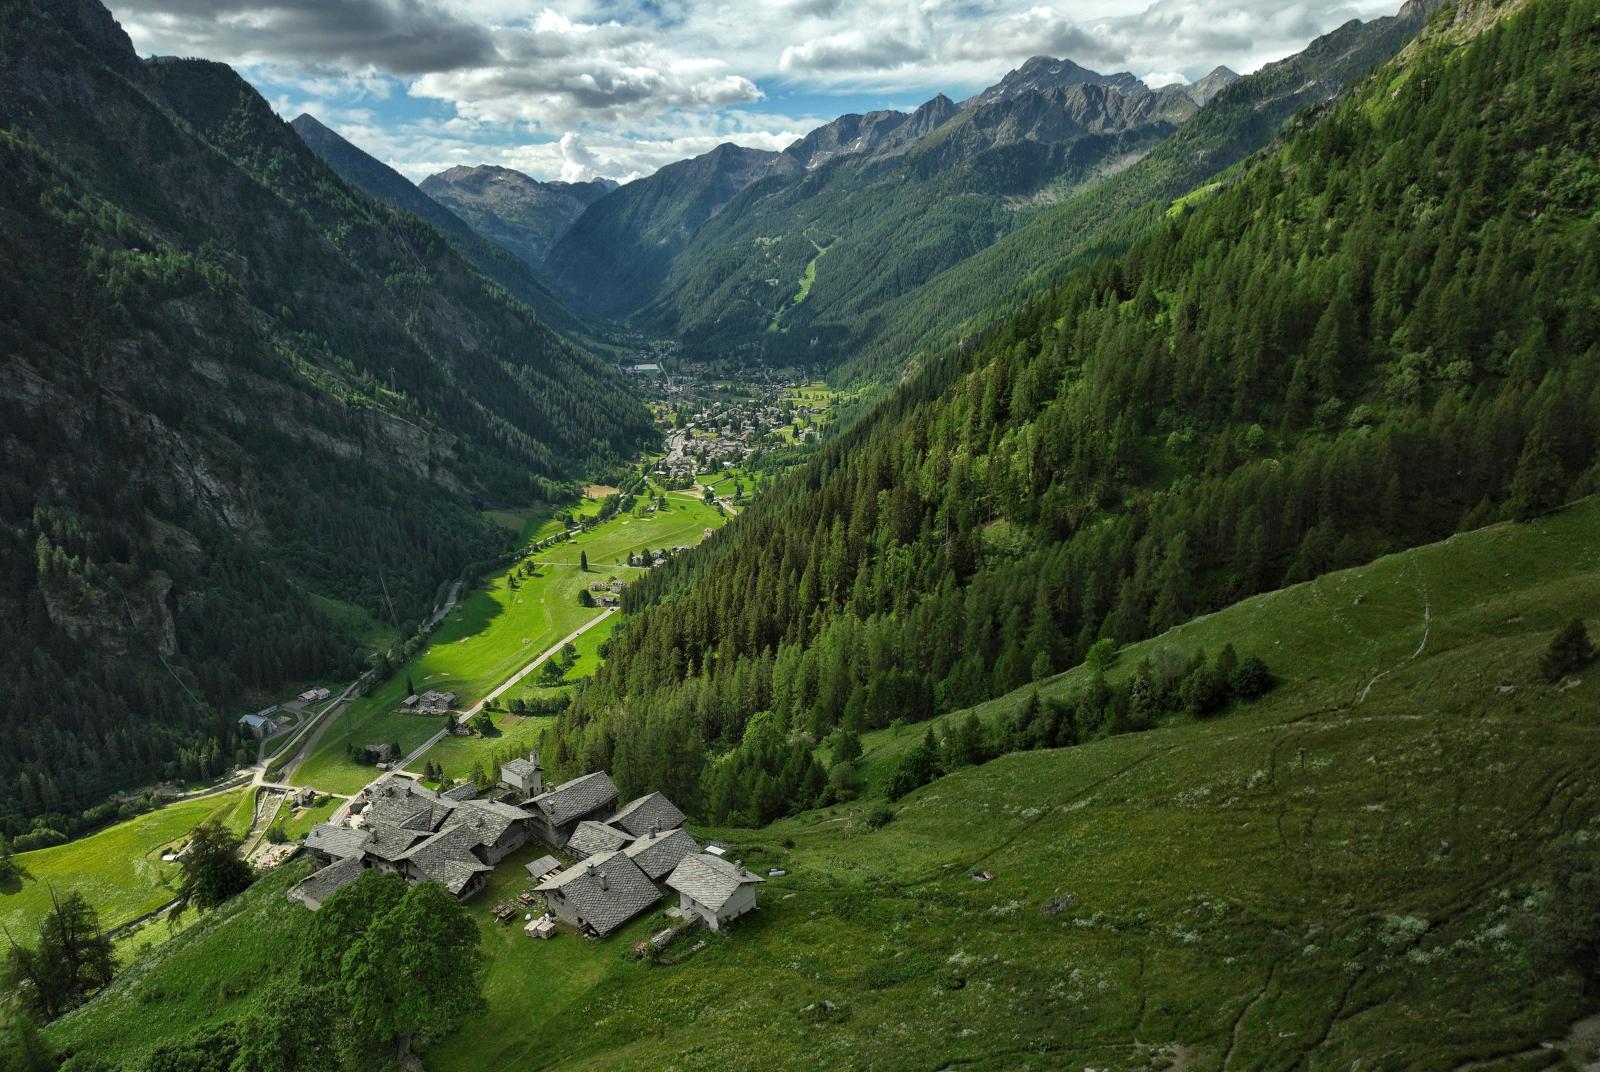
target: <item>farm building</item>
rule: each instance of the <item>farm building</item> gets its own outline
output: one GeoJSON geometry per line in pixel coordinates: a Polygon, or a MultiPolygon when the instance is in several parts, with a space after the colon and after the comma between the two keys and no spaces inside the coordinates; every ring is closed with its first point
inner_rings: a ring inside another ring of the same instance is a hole
{"type": "Polygon", "coordinates": [[[634,837],[641,837],[655,830],[667,830],[681,826],[685,820],[684,814],[667,798],[659,792],[654,792],[635,799],[617,810],[609,821],[610,825],[624,830],[634,837]]]}
{"type": "Polygon", "coordinates": [[[495,865],[526,843],[533,831],[533,817],[525,810],[492,800],[453,799],[407,781],[391,781],[373,791],[361,816],[361,829],[349,829],[320,823],[305,841],[309,854],[327,865],[289,892],[292,899],[300,901],[326,887],[329,878],[323,873],[338,865],[344,875],[353,859],[360,867],[398,874],[412,882],[436,880],[460,898],[470,897],[482,888],[495,865]]]}
{"type": "Polygon", "coordinates": [[[597,937],[604,937],[660,900],[661,893],[634,861],[621,852],[612,852],[589,858],[542,882],[536,889],[544,894],[551,917],[597,937]]]}
{"type": "Polygon", "coordinates": [[[534,816],[535,830],[542,839],[555,848],[565,848],[579,822],[586,820],[605,821],[611,815],[618,797],[618,790],[606,772],[600,771],[574,778],[532,798],[525,806],[534,816]]]}
{"type": "Polygon", "coordinates": [[[324,901],[346,885],[356,880],[365,869],[359,857],[350,857],[324,867],[296,885],[288,893],[289,899],[303,904],[312,911],[318,910],[324,901]]]}
{"type": "Polygon", "coordinates": [[[653,832],[637,839],[623,850],[645,873],[653,881],[660,885],[684,859],[699,852],[699,845],[682,827],[669,830],[653,832]]]}
{"type": "Polygon", "coordinates": [[[698,916],[710,930],[717,931],[737,917],[757,908],[755,886],[765,880],[751,873],[738,862],[730,863],[721,857],[703,853],[686,857],[666,879],[666,886],[680,894],[680,911],[686,915],[698,916]]]}
{"type": "Polygon", "coordinates": [[[531,877],[536,882],[541,882],[561,869],[561,864],[554,856],[544,855],[529,863],[525,866],[531,877]]]}
{"type": "Polygon", "coordinates": [[[616,851],[622,848],[632,840],[630,835],[604,823],[592,821],[582,821],[576,827],[566,846],[567,853],[580,860],[588,857],[616,851]]]}

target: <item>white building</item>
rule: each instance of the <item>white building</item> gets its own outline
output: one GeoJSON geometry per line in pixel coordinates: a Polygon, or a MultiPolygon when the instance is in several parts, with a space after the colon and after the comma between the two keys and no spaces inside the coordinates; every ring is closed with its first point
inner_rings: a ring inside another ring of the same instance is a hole
{"type": "Polygon", "coordinates": [[[702,853],[686,857],[673,871],[666,881],[666,886],[680,894],[680,911],[687,916],[692,914],[701,918],[709,929],[717,931],[734,919],[757,908],[755,885],[766,880],[751,873],[739,862],[731,863],[717,856],[702,853]]]}

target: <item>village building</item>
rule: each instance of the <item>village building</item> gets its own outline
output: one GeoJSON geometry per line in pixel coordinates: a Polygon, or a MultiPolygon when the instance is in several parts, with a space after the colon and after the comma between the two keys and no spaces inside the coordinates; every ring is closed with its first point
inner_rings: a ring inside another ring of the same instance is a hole
{"type": "Polygon", "coordinates": [[[561,864],[554,856],[544,855],[525,865],[530,877],[536,882],[541,882],[561,869],[561,864]]]}
{"type": "Polygon", "coordinates": [[[608,820],[609,824],[625,831],[634,837],[640,837],[655,831],[666,830],[682,826],[686,817],[669,799],[659,792],[652,792],[631,801],[624,805],[608,820]]]}
{"type": "Polygon", "coordinates": [[[480,891],[497,863],[526,844],[533,831],[533,817],[525,810],[493,800],[456,799],[405,780],[395,780],[373,790],[360,817],[359,830],[319,823],[306,838],[307,853],[325,866],[289,892],[292,899],[309,905],[330,895],[333,878],[352,881],[350,862],[355,860],[360,868],[401,875],[409,882],[436,881],[462,900],[480,891]],[[341,869],[331,875],[324,873],[336,866],[341,869]]]}
{"type": "Polygon", "coordinates": [[[243,715],[237,721],[238,728],[246,734],[257,739],[262,739],[272,735],[287,723],[288,719],[283,717],[274,717],[281,710],[277,705],[258,712],[243,715]]]}
{"type": "Polygon", "coordinates": [[[684,859],[700,852],[700,847],[693,837],[680,827],[669,830],[656,831],[635,840],[623,850],[658,887],[663,887],[666,879],[684,859]]]}
{"type": "Polygon", "coordinates": [[[364,870],[360,857],[351,857],[336,862],[323,868],[296,885],[288,893],[289,899],[303,904],[312,911],[318,910],[324,902],[336,892],[357,879],[364,870]]]}
{"type": "Polygon", "coordinates": [[[457,696],[454,692],[429,691],[424,693],[408,695],[402,702],[402,710],[411,713],[439,715],[445,714],[454,706],[457,696]]]}
{"type": "Polygon", "coordinates": [[[307,854],[324,866],[346,859],[361,859],[367,845],[372,839],[372,833],[365,830],[333,826],[329,824],[318,824],[307,836],[304,847],[307,854]]]}
{"type": "Polygon", "coordinates": [[[699,917],[710,930],[718,931],[732,920],[757,908],[755,886],[765,880],[751,873],[739,862],[730,863],[718,856],[703,853],[686,857],[666,879],[666,886],[680,895],[680,914],[699,917]]]}
{"type": "Polygon", "coordinates": [[[661,893],[634,861],[621,852],[610,852],[581,862],[540,883],[536,891],[544,893],[550,915],[557,920],[595,937],[606,936],[659,901],[661,893]]]}
{"type": "Polygon", "coordinates": [[[331,695],[330,689],[319,687],[307,690],[301,693],[298,698],[303,703],[313,703],[322,701],[328,699],[331,695]]]}
{"type": "Polygon", "coordinates": [[[588,857],[617,851],[633,840],[630,835],[605,823],[584,820],[577,825],[566,846],[568,854],[580,860],[588,857]]]}
{"type": "Polygon", "coordinates": [[[522,794],[522,799],[527,799],[539,795],[543,789],[542,778],[543,769],[539,759],[538,751],[534,751],[526,758],[513,759],[502,765],[500,772],[500,784],[522,794]]]}
{"type": "Polygon", "coordinates": [[[587,820],[604,821],[610,817],[619,794],[609,775],[602,771],[574,778],[532,798],[523,806],[533,814],[535,832],[548,844],[557,849],[564,849],[580,821],[587,820]]]}

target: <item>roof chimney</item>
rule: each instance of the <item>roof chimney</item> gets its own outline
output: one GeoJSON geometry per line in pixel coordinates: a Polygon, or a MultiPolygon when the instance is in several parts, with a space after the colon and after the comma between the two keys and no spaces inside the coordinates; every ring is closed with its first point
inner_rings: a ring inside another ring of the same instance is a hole
{"type": "Polygon", "coordinates": [[[596,874],[596,868],[593,862],[589,861],[586,865],[586,872],[587,876],[592,877],[596,874]]]}
{"type": "Polygon", "coordinates": [[[653,822],[650,831],[650,836],[655,837],[659,835],[660,831],[660,826],[659,822],[653,822]]]}
{"type": "Polygon", "coordinates": [[[599,877],[599,884],[602,891],[607,891],[609,888],[609,883],[608,878],[605,872],[601,870],[599,877]]]}

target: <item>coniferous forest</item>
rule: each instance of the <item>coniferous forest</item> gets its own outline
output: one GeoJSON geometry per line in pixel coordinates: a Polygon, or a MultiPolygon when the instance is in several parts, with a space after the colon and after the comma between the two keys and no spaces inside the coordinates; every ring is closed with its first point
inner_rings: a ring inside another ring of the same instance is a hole
{"type": "Polygon", "coordinates": [[[564,772],[610,767],[628,792],[663,786],[713,820],[760,821],[814,804],[820,785],[808,747],[839,727],[854,731],[961,708],[1076,665],[1097,641],[1131,642],[1246,596],[1500,519],[1532,517],[1600,485],[1600,242],[1593,209],[1600,192],[1600,21],[1590,0],[1539,3],[1463,45],[1444,31],[1321,114],[1312,114],[1206,201],[1179,210],[1122,256],[1097,262],[1035,299],[973,348],[945,354],[759,504],[729,534],[628,589],[626,624],[611,641],[608,662],[563,718],[555,759],[564,772]]]}

